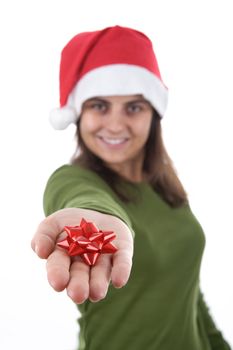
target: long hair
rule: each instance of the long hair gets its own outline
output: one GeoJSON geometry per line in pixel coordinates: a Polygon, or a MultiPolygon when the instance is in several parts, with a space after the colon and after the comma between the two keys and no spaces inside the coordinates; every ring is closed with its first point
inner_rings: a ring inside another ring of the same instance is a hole
{"type": "MultiPolygon", "coordinates": [[[[177,175],[174,165],[165,148],[162,136],[160,117],[154,109],[149,135],[145,147],[145,156],[143,166],[143,171],[147,176],[148,182],[159,195],[172,207],[180,207],[188,202],[187,194],[184,189],[177,175]]],[[[91,152],[86,146],[81,136],[79,127],[80,121],[79,117],[77,124],[76,139],[77,137],[77,148],[71,160],[72,165],[78,164],[100,174],[103,179],[108,183],[121,200],[125,202],[133,201],[134,199],[127,193],[123,192],[119,184],[123,178],[118,174],[107,166],[102,160],[91,152]]]]}

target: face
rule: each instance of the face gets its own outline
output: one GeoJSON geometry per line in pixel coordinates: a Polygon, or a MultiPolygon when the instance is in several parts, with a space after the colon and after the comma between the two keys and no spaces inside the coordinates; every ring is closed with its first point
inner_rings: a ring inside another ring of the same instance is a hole
{"type": "Polygon", "coordinates": [[[98,97],[87,100],[83,106],[80,122],[80,133],[83,141],[89,150],[104,161],[109,167],[123,175],[132,177],[132,174],[139,175],[140,171],[142,172],[142,167],[144,156],[144,147],[148,138],[153,112],[151,105],[139,95],[131,96],[118,96],[98,97]]]}

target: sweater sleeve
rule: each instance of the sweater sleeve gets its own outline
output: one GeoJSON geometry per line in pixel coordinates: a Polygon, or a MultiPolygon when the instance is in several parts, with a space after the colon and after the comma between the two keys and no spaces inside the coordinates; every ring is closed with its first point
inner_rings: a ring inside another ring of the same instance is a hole
{"type": "Polygon", "coordinates": [[[117,217],[127,224],[134,237],[134,231],[129,218],[125,211],[116,199],[114,192],[110,188],[98,175],[91,171],[78,166],[64,165],[53,173],[49,179],[46,186],[43,199],[44,211],[46,216],[60,209],[73,207],[94,210],[117,217]]]}
{"type": "Polygon", "coordinates": [[[202,320],[202,323],[208,338],[211,348],[211,350],[232,350],[230,346],[226,341],[223,336],[221,332],[216,326],[209,309],[205,301],[204,296],[201,290],[199,290],[198,307],[198,311],[202,320]]]}

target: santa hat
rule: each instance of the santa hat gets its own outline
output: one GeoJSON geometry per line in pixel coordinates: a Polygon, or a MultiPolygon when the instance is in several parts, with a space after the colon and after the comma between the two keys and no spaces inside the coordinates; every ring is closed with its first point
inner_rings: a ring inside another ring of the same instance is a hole
{"type": "Polygon", "coordinates": [[[151,103],[161,117],[163,117],[167,104],[168,91],[162,80],[157,61],[150,39],[143,33],[133,29],[119,26],[114,26],[97,31],[80,33],[71,39],[62,51],[60,66],[60,107],[50,112],[50,118],[51,123],[55,129],[65,129],[70,123],[76,123],[80,115],[83,102],[90,98],[99,96],[128,95],[133,95],[140,94],[151,103]]]}

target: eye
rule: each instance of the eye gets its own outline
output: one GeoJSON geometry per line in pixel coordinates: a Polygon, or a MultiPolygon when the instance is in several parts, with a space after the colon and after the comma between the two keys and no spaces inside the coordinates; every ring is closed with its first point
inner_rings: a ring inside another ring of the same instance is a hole
{"type": "Polygon", "coordinates": [[[140,112],[144,109],[143,108],[142,104],[136,103],[132,104],[130,104],[127,108],[127,112],[130,114],[135,114],[140,112]]]}
{"type": "Polygon", "coordinates": [[[97,102],[94,102],[90,103],[90,108],[96,110],[96,111],[100,111],[102,112],[106,110],[107,109],[107,105],[103,102],[95,101],[97,102]]]}
{"type": "Polygon", "coordinates": [[[104,102],[106,101],[96,100],[89,100],[91,101],[87,101],[84,103],[83,110],[92,110],[93,112],[100,113],[104,113],[107,109],[108,108],[107,103],[104,102]]]}

